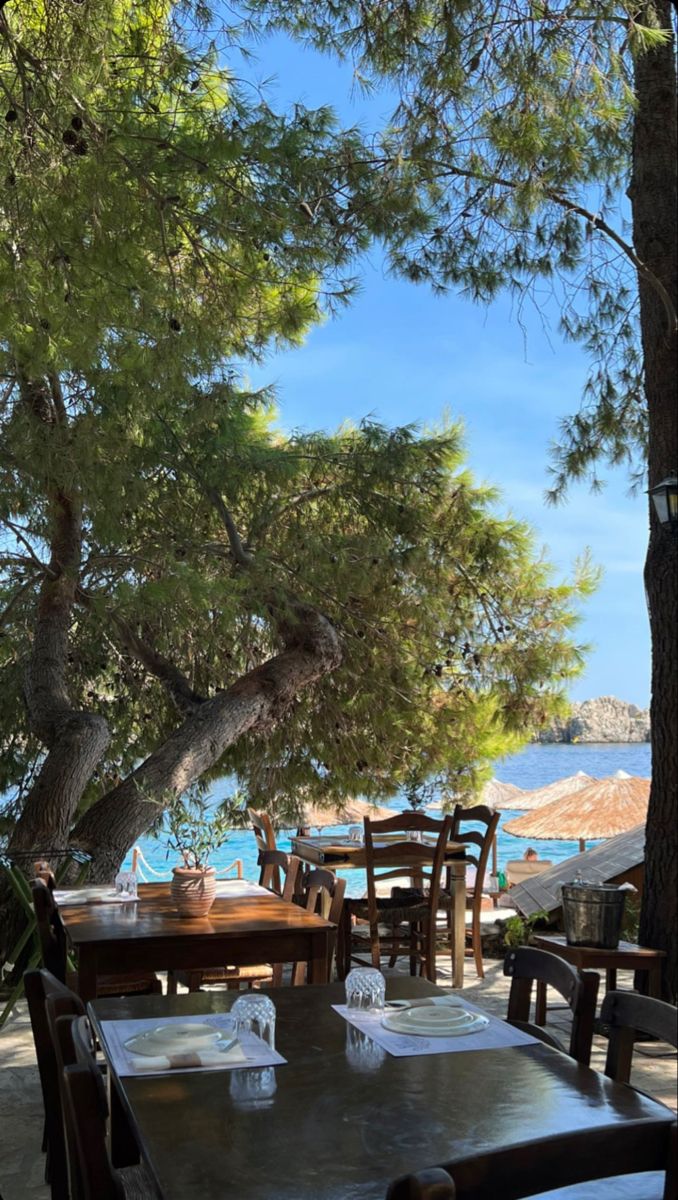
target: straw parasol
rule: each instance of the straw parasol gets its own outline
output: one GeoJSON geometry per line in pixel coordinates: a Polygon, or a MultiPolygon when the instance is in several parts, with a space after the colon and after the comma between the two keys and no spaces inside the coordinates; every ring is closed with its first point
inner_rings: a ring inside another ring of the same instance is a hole
{"type": "Polygon", "coordinates": [[[349,825],[362,822],[364,817],[368,816],[375,821],[394,816],[394,810],[358,799],[350,798],[330,806],[324,806],[310,803],[304,804],[301,808],[297,826],[305,828],[321,828],[329,826],[349,825]]]}
{"type": "Polygon", "coordinates": [[[521,810],[526,812],[541,808],[555,801],[581,790],[595,781],[592,777],[579,770],[575,775],[558,780],[546,786],[532,790],[518,790],[518,795],[509,795],[497,807],[502,811],[521,810]]]}
{"type": "MultiPolygon", "coordinates": [[[[485,805],[494,810],[503,810],[507,808],[514,808],[519,809],[523,806],[516,801],[525,794],[520,788],[513,784],[501,781],[495,777],[484,786],[481,796],[477,802],[485,805]]],[[[428,807],[432,809],[442,809],[444,800],[440,800],[428,807]]]]}
{"type": "Polygon", "coordinates": [[[593,782],[570,795],[562,797],[541,808],[510,821],[504,827],[505,831],[515,836],[532,839],[578,841],[580,852],[584,852],[586,841],[606,839],[645,823],[649,799],[650,780],[619,771],[613,776],[593,782]]]}

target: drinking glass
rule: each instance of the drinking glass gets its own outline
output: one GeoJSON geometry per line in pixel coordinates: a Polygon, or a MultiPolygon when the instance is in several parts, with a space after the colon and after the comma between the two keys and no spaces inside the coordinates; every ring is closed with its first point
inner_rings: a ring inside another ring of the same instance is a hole
{"type": "Polygon", "coordinates": [[[274,1004],[269,997],[259,994],[248,994],[239,997],[230,1009],[230,1014],[234,1020],[236,1036],[243,1032],[252,1032],[267,1044],[271,1049],[275,1049],[275,1026],[276,1012],[274,1004]]]}
{"type": "Polygon", "coordinates": [[[416,842],[423,842],[422,830],[410,829],[407,836],[409,841],[416,842]]]}
{"type": "Polygon", "coordinates": [[[123,897],[133,899],[137,899],[137,876],[135,872],[131,871],[122,871],[117,874],[115,878],[115,892],[123,897]]]}
{"type": "Polygon", "coordinates": [[[345,981],[346,997],[346,1004],[349,1009],[360,1009],[370,1011],[378,1011],[383,1010],[385,1002],[385,978],[379,970],[372,968],[354,968],[348,974],[345,981]]]}
{"type": "Polygon", "coordinates": [[[350,826],[348,832],[348,837],[351,842],[360,843],[363,841],[363,829],[359,826],[350,826]]]}

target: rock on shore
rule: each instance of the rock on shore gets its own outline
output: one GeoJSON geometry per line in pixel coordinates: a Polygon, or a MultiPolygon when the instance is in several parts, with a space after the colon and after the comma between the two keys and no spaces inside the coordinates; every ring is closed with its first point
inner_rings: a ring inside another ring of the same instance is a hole
{"type": "Polygon", "coordinates": [[[649,710],[622,701],[615,697],[606,696],[572,704],[570,716],[563,720],[557,720],[548,728],[537,734],[535,740],[540,743],[631,743],[648,742],[650,738],[650,727],[649,710]]]}

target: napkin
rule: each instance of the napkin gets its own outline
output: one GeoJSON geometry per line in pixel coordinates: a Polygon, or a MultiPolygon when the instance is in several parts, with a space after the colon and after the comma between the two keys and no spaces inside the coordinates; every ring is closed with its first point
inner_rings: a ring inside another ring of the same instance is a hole
{"type": "Polygon", "coordinates": [[[130,1064],[135,1073],[154,1073],[166,1070],[200,1068],[217,1068],[240,1063],[247,1063],[247,1058],[238,1042],[227,1051],[209,1050],[177,1053],[169,1056],[129,1056],[130,1064]]]}

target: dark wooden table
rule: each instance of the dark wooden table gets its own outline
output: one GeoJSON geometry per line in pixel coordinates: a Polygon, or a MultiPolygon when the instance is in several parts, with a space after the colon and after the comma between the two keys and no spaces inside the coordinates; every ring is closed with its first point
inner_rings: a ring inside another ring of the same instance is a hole
{"type": "MultiPolygon", "coordinates": [[[[614,1083],[544,1045],[404,1058],[391,1057],[368,1039],[353,1041],[353,1031],[330,1005],[344,1001],[342,984],[323,987],[285,988],[269,991],[277,1007],[276,1046],[288,1063],[275,1069],[275,1091],[258,1106],[247,1107],[229,1072],[187,1073],[113,1080],[165,1200],[182,1200],[191,1195],[213,1200],[384,1200],[388,1180],[407,1171],[559,1132],[595,1128],[640,1119],[668,1124],[675,1114],[631,1088],[614,1083]]],[[[105,1054],[107,1019],[161,1017],[228,1010],[235,996],[216,992],[177,996],[98,1000],[90,1007],[105,1054]]],[[[387,997],[434,994],[439,990],[422,978],[396,977],[387,980],[387,997]]]]}
{"type": "MultiPolygon", "coordinates": [[[[625,969],[648,974],[648,995],[661,998],[662,961],[666,956],[665,952],[622,941],[615,950],[569,945],[564,935],[545,935],[533,935],[534,946],[557,955],[579,969],[589,969],[606,970],[606,991],[616,988],[617,970],[625,969]]],[[[546,985],[538,981],[536,993],[536,1022],[542,1026],[546,1022],[546,985]]]]}
{"type": "MultiPolygon", "coordinates": [[[[450,841],[444,864],[450,873],[450,889],[453,901],[450,937],[452,962],[452,987],[463,988],[466,938],[466,876],[465,845],[450,841]]],[[[320,864],[330,870],[365,868],[365,853],[363,842],[352,843],[348,838],[332,837],[297,836],[291,839],[293,853],[307,863],[316,865],[320,864]]],[[[395,850],[392,861],[380,859],[380,867],[394,867],[405,866],[411,870],[413,864],[411,852],[405,865],[395,850]]],[[[380,847],[387,843],[386,836],[375,840],[375,845],[380,847]]],[[[402,833],[387,840],[403,843],[402,833]]],[[[422,865],[430,864],[430,858],[422,858],[422,865]]],[[[342,945],[341,930],[337,944],[342,945]]],[[[408,842],[408,849],[414,844],[408,842]]]]}
{"type": "Polygon", "coordinates": [[[141,885],[137,903],[65,905],[59,909],[70,945],[78,956],[78,990],[85,1001],[95,998],[98,975],[136,970],[196,969],[230,965],[254,965],[264,962],[308,962],[311,983],[327,982],[328,939],[334,925],[264,890],[249,884],[251,894],[241,894],[234,880],[232,896],[226,884],[205,918],[181,918],[173,908],[168,884],[141,885]]]}

